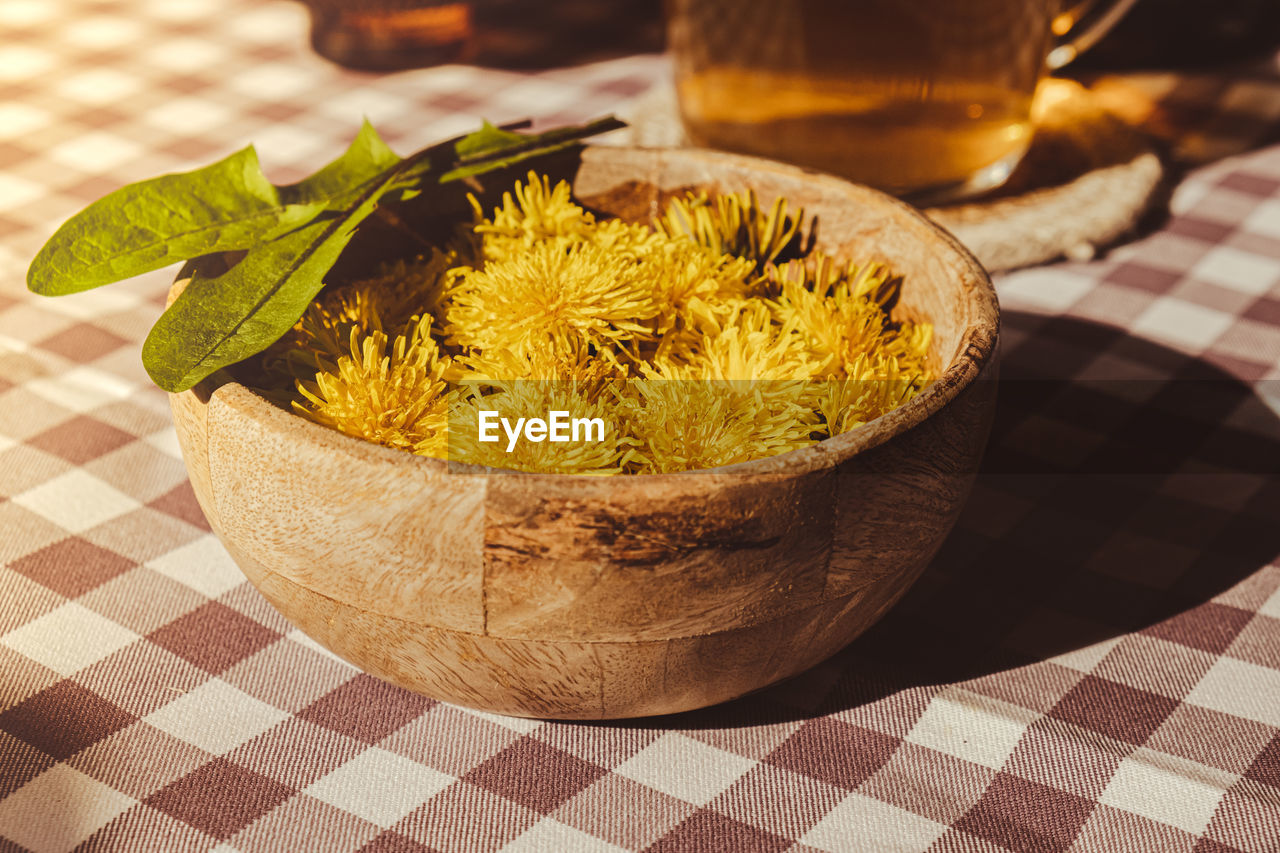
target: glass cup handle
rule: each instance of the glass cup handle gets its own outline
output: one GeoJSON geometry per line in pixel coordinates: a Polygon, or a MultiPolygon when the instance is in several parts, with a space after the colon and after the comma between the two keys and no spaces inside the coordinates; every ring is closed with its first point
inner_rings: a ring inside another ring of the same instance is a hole
{"type": "Polygon", "coordinates": [[[1050,70],[1056,70],[1067,64],[1096,43],[1126,13],[1137,0],[1085,0],[1076,3],[1053,20],[1055,45],[1045,61],[1050,70]]]}

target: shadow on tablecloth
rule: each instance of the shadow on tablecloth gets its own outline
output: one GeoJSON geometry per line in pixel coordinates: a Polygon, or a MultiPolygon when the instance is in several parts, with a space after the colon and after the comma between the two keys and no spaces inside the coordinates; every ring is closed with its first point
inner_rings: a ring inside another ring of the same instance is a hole
{"type": "MultiPolygon", "coordinates": [[[[794,680],[719,707],[640,723],[664,729],[752,726],[837,713],[915,687],[936,686],[1005,673],[1138,631],[1220,656],[1253,615],[1249,611],[1212,602],[1280,555],[1280,422],[1275,413],[1280,387],[1252,386],[1211,365],[1114,328],[1076,319],[1006,312],[999,407],[990,443],[970,501],[950,538],[919,582],[883,620],[836,657],[794,680]]],[[[1157,671],[1169,662],[1151,660],[1157,671]]]]}

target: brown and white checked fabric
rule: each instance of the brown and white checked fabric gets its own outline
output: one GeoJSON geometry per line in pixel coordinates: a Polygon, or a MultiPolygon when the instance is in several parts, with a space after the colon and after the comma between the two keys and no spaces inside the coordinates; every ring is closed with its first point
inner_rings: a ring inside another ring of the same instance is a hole
{"type": "MultiPolygon", "coordinates": [[[[340,150],[365,114],[403,151],[472,126],[481,118],[571,121],[618,109],[666,71],[660,56],[526,74],[454,66],[380,77],[340,72],[307,52],[302,7],[272,0],[0,0],[0,850],[240,851],[953,850],[1280,851],[1280,198],[1280,148],[1274,145],[1191,172],[1173,192],[1170,218],[1101,261],[1028,270],[997,282],[1005,309],[1003,398],[990,452],[967,512],[932,569],[882,623],[842,654],[792,682],[726,706],[673,718],[610,724],[547,723],[482,714],[405,693],[359,673],[290,628],[242,578],[195,508],[161,394],[145,380],[138,347],[161,305],[167,273],[57,301],[32,297],[22,285],[26,264],[55,225],[84,203],[125,182],[206,162],[253,140],[276,181],[292,180],[340,150]]],[[[1248,127],[1250,146],[1276,140],[1280,87],[1272,72],[1222,84],[1196,106],[1185,88],[1167,88],[1192,132],[1248,127]]]]}

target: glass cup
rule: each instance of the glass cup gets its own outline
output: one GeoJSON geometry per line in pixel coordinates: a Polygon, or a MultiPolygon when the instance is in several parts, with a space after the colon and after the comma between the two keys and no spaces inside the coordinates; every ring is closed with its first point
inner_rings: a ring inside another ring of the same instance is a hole
{"type": "Polygon", "coordinates": [[[783,160],[835,173],[918,202],[936,202],[972,195],[1004,183],[1027,149],[1032,134],[1031,105],[1039,81],[1097,40],[1136,0],[1068,2],[1061,0],[668,0],[669,45],[674,57],[677,95],[684,127],[694,144],[783,160]]]}

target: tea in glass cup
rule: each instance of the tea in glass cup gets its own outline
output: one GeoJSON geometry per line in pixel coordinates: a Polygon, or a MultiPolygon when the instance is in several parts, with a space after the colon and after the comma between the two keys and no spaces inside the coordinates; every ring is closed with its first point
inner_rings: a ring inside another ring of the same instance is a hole
{"type": "MultiPolygon", "coordinates": [[[[972,194],[1002,184],[1025,152],[1032,136],[1031,105],[1038,84],[1053,63],[1070,59],[1059,40],[1081,16],[1086,38],[1096,38],[1099,27],[1116,19],[1098,4],[1062,3],[1058,0],[669,0],[669,41],[675,61],[677,95],[687,133],[695,144],[769,157],[832,172],[914,200],[936,200],[972,194]]],[[[1123,11],[1133,0],[1120,0],[1105,9],[1123,11]]]]}

